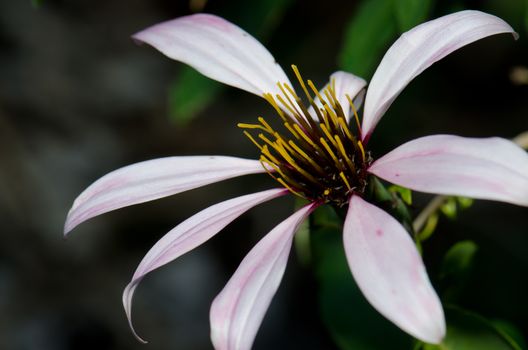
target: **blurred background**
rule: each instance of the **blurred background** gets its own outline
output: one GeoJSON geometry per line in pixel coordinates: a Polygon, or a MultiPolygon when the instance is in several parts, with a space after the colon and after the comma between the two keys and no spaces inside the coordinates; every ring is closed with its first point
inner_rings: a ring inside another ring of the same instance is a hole
{"type": "MultiPolygon", "coordinates": [[[[171,197],[109,213],[84,223],[64,241],[61,228],[74,198],[93,181],[110,171],[135,162],[166,156],[211,154],[256,157],[257,151],[236,127],[236,122],[252,122],[258,115],[273,116],[271,108],[255,96],[214,83],[148,47],[135,46],[129,35],[158,22],[197,12],[208,12],[228,18],[262,41],[290,76],[289,64],[297,64],[305,76],[322,86],[334,70],[343,69],[369,79],[388,46],[404,31],[421,22],[465,8],[479,9],[502,17],[521,34],[517,42],[508,35],[498,35],[477,42],[455,52],[417,77],[396,101],[378,127],[370,145],[375,157],[412,138],[441,132],[476,137],[498,136],[510,138],[528,129],[528,3],[521,0],[451,1],[375,0],[353,1],[235,0],[231,1],[137,0],[79,1],[59,0],[1,0],[0,13],[0,349],[210,349],[208,311],[212,301],[249,250],[268,231],[292,212],[292,198],[279,199],[251,210],[206,244],[146,277],[134,300],[135,325],[150,344],[141,346],[130,333],[120,298],[142,256],[161,236],[190,215],[214,203],[275,185],[265,174],[237,178],[171,197]]],[[[479,201],[453,215],[441,215],[434,235],[424,243],[424,258],[432,280],[444,301],[480,315],[507,332],[521,348],[528,331],[528,209],[500,203],[479,201]],[[459,241],[469,242],[462,258],[463,271],[445,277],[445,254],[459,241]]],[[[285,277],[257,336],[254,349],[399,349],[412,341],[375,313],[356,291],[348,271],[340,275],[346,285],[327,281],[324,276],[341,268],[324,259],[324,254],[313,254],[320,260],[302,259],[295,252],[291,256],[285,277]]],[[[417,214],[432,196],[415,195],[412,211],[417,214]]],[[[338,237],[326,245],[331,255],[343,256],[338,237]]]]}

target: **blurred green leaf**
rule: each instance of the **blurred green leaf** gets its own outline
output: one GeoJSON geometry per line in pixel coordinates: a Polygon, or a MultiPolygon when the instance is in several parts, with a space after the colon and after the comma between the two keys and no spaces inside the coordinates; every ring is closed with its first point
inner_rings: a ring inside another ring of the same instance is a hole
{"type": "MultiPolygon", "coordinates": [[[[188,67],[183,67],[179,76],[169,87],[169,115],[172,120],[180,125],[185,125],[206,108],[216,97],[222,90],[224,85],[205,77],[193,69],[188,67]]],[[[235,23],[248,32],[261,39],[269,34],[280,21],[283,14],[291,3],[291,0],[257,0],[251,1],[239,0],[230,2],[224,9],[222,15],[235,23]]]]}
{"type": "Polygon", "coordinates": [[[489,321],[481,316],[458,308],[446,307],[447,329],[447,334],[442,344],[438,345],[424,344],[422,350],[521,350],[522,348],[510,337],[497,328],[489,321]]]}
{"type": "MultiPolygon", "coordinates": [[[[410,349],[412,342],[411,338],[383,317],[368,304],[353,279],[347,263],[342,242],[342,228],[320,226],[316,229],[312,228],[312,238],[313,260],[317,279],[319,283],[319,305],[322,318],[331,335],[340,349],[361,350],[410,349]]],[[[320,218],[319,222],[331,221],[331,219],[320,218]]],[[[318,215],[326,215],[323,211],[318,215]]]]}
{"type": "Polygon", "coordinates": [[[471,268],[476,254],[478,250],[478,246],[472,241],[467,240],[455,243],[448,251],[444,257],[441,268],[440,276],[442,279],[449,278],[460,279],[466,276],[471,268]]]}
{"type": "Polygon", "coordinates": [[[388,46],[397,34],[396,23],[393,7],[393,0],[365,0],[360,5],[356,12],[347,25],[345,30],[344,39],[339,57],[339,63],[341,68],[364,78],[370,78],[374,70],[388,46]]]}
{"type": "Polygon", "coordinates": [[[404,32],[423,22],[427,20],[434,2],[433,0],[399,0],[394,2],[394,8],[396,16],[399,31],[404,32]]]}
{"type": "MultiPolygon", "coordinates": [[[[309,220],[304,220],[299,227],[296,234],[294,236],[294,242],[298,258],[302,265],[307,265],[310,263],[311,259],[310,229],[309,220]]],[[[309,202],[305,200],[296,196],[294,205],[295,211],[301,208],[309,202]]]]}
{"type": "Polygon", "coordinates": [[[510,339],[517,344],[520,348],[525,350],[528,349],[528,346],[527,346],[521,330],[511,323],[503,320],[490,320],[494,327],[506,337],[510,339]]]}
{"type": "Polygon", "coordinates": [[[470,198],[464,197],[456,197],[458,204],[461,209],[466,209],[472,206],[474,202],[474,200],[470,198]]]}
{"type": "Polygon", "coordinates": [[[443,214],[450,219],[455,219],[457,215],[457,204],[455,198],[451,197],[446,200],[446,201],[440,208],[443,214]]]}
{"type": "Polygon", "coordinates": [[[433,213],[428,217],[426,222],[421,232],[418,233],[418,239],[421,243],[422,242],[428,239],[434,232],[437,226],[439,218],[439,216],[437,213],[433,213]]]}
{"type": "Polygon", "coordinates": [[[180,125],[184,125],[199,113],[205,109],[212,101],[216,95],[221,89],[221,84],[207,78],[190,67],[182,67],[178,79],[173,82],[169,88],[169,116],[175,122],[180,125]]]}
{"type": "Polygon", "coordinates": [[[31,0],[31,3],[33,7],[38,9],[43,3],[43,0],[31,0]]]}
{"type": "Polygon", "coordinates": [[[410,189],[396,185],[391,185],[388,190],[394,193],[398,193],[403,201],[408,205],[412,205],[412,192],[410,189]]]}

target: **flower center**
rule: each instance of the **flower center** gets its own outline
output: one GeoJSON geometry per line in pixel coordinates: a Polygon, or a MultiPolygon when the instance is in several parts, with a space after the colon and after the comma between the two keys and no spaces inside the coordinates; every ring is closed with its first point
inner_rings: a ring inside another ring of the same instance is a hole
{"type": "MultiPolygon", "coordinates": [[[[365,190],[367,175],[366,169],[371,161],[369,153],[365,152],[362,142],[355,136],[350,124],[345,115],[343,107],[336,96],[335,81],[331,81],[320,93],[311,80],[304,81],[295,65],[291,66],[306,96],[311,107],[308,109],[288,83],[277,83],[282,94],[265,93],[264,97],[276,111],[282,120],[281,133],[273,127],[263,118],[258,117],[259,124],[238,123],[238,127],[245,129],[244,133],[261,151],[260,161],[270,176],[295,195],[311,201],[319,201],[340,206],[347,204],[352,193],[361,193],[365,190]],[[249,131],[260,131],[254,138],[249,131]]],[[[346,95],[349,105],[345,108],[351,108],[354,115],[356,135],[360,133],[358,116],[351,98],[346,95]]]]}

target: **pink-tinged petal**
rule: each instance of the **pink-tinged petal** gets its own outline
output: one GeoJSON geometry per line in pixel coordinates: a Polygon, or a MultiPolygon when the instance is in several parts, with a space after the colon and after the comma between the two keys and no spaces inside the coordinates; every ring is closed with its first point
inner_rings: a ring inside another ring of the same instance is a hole
{"type": "Polygon", "coordinates": [[[528,206],[528,154],[522,149],[511,141],[499,138],[490,138],[478,139],[447,135],[434,135],[413,140],[402,145],[379,159],[370,166],[369,172],[381,178],[391,182],[414,190],[423,192],[465,196],[480,199],[486,199],[502,201],[519,205],[528,206]]]}
{"type": "Polygon", "coordinates": [[[375,309],[392,322],[406,332],[423,341],[435,344],[440,343],[445,335],[445,320],[441,303],[428,278],[425,267],[413,241],[402,225],[387,213],[357,196],[353,196],[350,202],[343,233],[345,250],[348,263],[357,284],[368,301],[375,309]]]}
{"type": "Polygon", "coordinates": [[[315,204],[310,204],[301,209],[277,226],[258,243],[248,254],[241,263],[237,270],[219,295],[215,299],[210,310],[211,334],[212,341],[216,350],[250,350],[257,332],[272,299],[277,290],[284,273],[292,243],[293,236],[298,227],[307,216],[315,209],[315,204]]]}
{"type": "MultiPolygon", "coordinates": [[[[328,85],[334,82],[335,86],[335,94],[338,101],[342,107],[345,116],[347,120],[350,118],[352,111],[348,100],[346,96],[347,94],[352,100],[357,111],[361,106],[365,93],[365,87],[367,83],[364,79],[347,72],[342,71],[338,71],[333,73],[330,77],[329,83],[320,90],[320,95],[328,102],[324,92],[328,85]]],[[[314,102],[322,109],[322,104],[317,96],[314,102]]],[[[313,112],[313,107],[310,107],[310,114],[315,117],[315,112],[313,112]]]]}
{"type": "Polygon", "coordinates": [[[160,23],[135,34],[133,38],[138,41],[147,43],[169,57],[189,65],[211,79],[260,95],[267,92],[278,93],[277,82],[289,82],[284,72],[266,48],[249,34],[237,26],[219,17],[208,14],[195,14],[160,23]]]}
{"type": "Polygon", "coordinates": [[[138,336],[133,327],[131,316],[132,299],[136,288],[146,274],[170,262],[207,241],[238,217],[248,210],[257,205],[264,202],[288,193],[285,189],[272,189],[231,199],[217,204],[207,208],[196,214],[183,222],[170,231],[157,242],[145,256],[137,268],[130,282],[125,289],[123,295],[123,303],[130,326],[136,338],[142,342],[146,342],[138,336]]]}
{"type": "Polygon", "coordinates": [[[403,34],[389,49],[383,58],[374,75],[369,86],[366,97],[362,129],[363,138],[368,139],[378,122],[394,100],[409,82],[431,65],[452,52],[470,43],[488,36],[503,33],[512,33],[516,39],[517,35],[511,27],[501,19],[492,15],[472,10],[467,10],[444,16],[420,25],[403,34]]]}
{"type": "Polygon", "coordinates": [[[65,235],[81,223],[95,216],[120,208],[161,198],[233,177],[249,174],[260,173],[265,171],[258,161],[232,157],[218,156],[181,156],[156,159],[142,162],[127,166],[114,171],[97,180],[78,196],[68,214],[64,229],[65,235]]]}

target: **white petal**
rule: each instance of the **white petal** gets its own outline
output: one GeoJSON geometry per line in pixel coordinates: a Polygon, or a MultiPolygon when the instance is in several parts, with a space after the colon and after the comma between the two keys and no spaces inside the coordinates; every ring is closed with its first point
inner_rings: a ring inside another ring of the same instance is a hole
{"type": "Polygon", "coordinates": [[[277,226],[258,243],[248,254],[241,263],[239,267],[222,291],[215,299],[212,305],[210,313],[211,329],[211,338],[216,350],[250,350],[259,327],[283,276],[291,247],[294,233],[305,218],[315,209],[315,205],[308,205],[301,209],[277,226]]]}
{"type": "Polygon", "coordinates": [[[513,33],[516,38],[518,36],[508,24],[498,17],[477,11],[467,10],[448,15],[422,24],[403,34],[389,49],[383,58],[374,75],[369,86],[366,97],[362,129],[363,138],[368,139],[378,122],[394,100],[410,81],[435,62],[443,58],[452,52],[470,43],[488,36],[501,33],[513,33]]]}
{"type": "Polygon", "coordinates": [[[170,58],[186,63],[207,77],[258,95],[268,92],[278,93],[277,82],[289,82],[284,72],[266,48],[249,34],[237,26],[219,17],[208,14],[195,14],[160,23],[144,30],[134,35],[134,39],[148,44],[154,47],[170,58]]]}
{"type": "Polygon", "coordinates": [[[170,262],[207,241],[235,219],[251,208],[259,204],[287,193],[286,189],[272,189],[231,199],[209,207],[186,220],[170,231],[157,242],[149,251],[145,256],[137,268],[130,283],[126,287],[123,294],[123,302],[126,314],[131,328],[134,334],[140,341],[144,342],[136,333],[132,325],[131,315],[132,299],[136,288],[146,274],[170,262]]]}
{"type": "Polygon", "coordinates": [[[265,171],[258,161],[232,157],[218,156],[186,156],[182,157],[172,157],[156,159],[133,164],[114,171],[97,180],[78,196],[69,212],[66,220],[64,232],[66,234],[79,224],[95,216],[120,208],[157,199],[226,179],[247,174],[261,173],[265,171]]]}
{"type": "MultiPolygon", "coordinates": [[[[367,83],[364,79],[347,72],[342,71],[338,71],[333,73],[330,77],[329,83],[324,86],[320,91],[320,95],[328,102],[325,96],[324,91],[331,82],[335,81],[335,91],[336,97],[343,109],[343,111],[347,120],[350,118],[352,110],[350,105],[346,96],[347,95],[352,99],[355,109],[359,110],[363,101],[365,92],[364,89],[367,83]]],[[[319,98],[316,96],[315,101],[318,106],[322,109],[322,105],[319,98]]],[[[315,112],[313,111],[313,107],[309,107],[310,114],[316,118],[315,112]]]]}
{"type": "Polygon", "coordinates": [[[344,244],[347,260],[355,280],[365,297],[375,309],[404,331],[423,341],[436,344],[440,342],[445,335],[445,320],[443,310],[439,299],[430,283],[424,265],[412,239],[402,226],[391,216],[377,207],[365,201],[358,196],[352,196],[344,226],[344,244]]]}
{"type": "Polygon", "coordinates": [[[382,157],[371,165],[369,172],[388,181],[414,190],[423,192],[465,196],[474,198],[496,200],[520,205],[528,206],[528,154],[513,142],[499,138],[490,138],[478,139],[447,135],[434,135],[413,140],[404,144],[382,157]]]}

